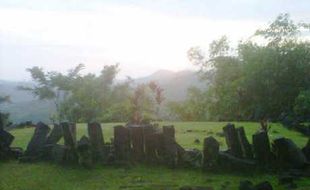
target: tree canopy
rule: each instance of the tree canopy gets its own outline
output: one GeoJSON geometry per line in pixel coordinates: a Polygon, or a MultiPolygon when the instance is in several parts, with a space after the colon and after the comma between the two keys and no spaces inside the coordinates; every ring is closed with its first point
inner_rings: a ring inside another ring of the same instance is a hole
{"type": "MultiPolygon", "coordinates": [[[[310,42],[302,38],[301,31],[309,29],[309,25],[304,23],[296,23],[290,19],[289,14],[281,14],[265,29],[257,30],[251,38],[238,44],[236,48],[231,48],[225,36],[215,41],[210,44],[208,56],[199,48],[191,48],[188,54],[190,61],[201,68],[202,78],[206,83],[208,87],[205,93],[205,97],[199,102],[203,105],[191,103],[198,97],[196,96],[191,96],[178,107],[184,106],[188,110],[196,110],[191,112],[192,116],[202,106],[206,109],[204,117],[199,120],[254,120],[267,119],[278,120],[288,115],[293,115],[298,116],[310,113],[310,105],[308,107],[310,83],[310,42]]],[[[178,116],[184,117],[182,112],[171,109],[178,116]]],[[[189,90],[189,94],[193,93],[189,90]]]]}

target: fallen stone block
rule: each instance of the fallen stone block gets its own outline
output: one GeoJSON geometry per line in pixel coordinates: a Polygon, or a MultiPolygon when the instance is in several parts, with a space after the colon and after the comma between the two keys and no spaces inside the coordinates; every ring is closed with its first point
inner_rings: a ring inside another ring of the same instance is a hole
{"type": "Polygon", "coordinates": [[[282,137],[274,140],[272,146],[273,153],[275,154],[276,161],[276,165],[281,169],[291,169],[289,168],[298,169],[303,169],[305,166],[306,162],[306,158],[302,152],[292,140],[287,138],[282,137]]]}

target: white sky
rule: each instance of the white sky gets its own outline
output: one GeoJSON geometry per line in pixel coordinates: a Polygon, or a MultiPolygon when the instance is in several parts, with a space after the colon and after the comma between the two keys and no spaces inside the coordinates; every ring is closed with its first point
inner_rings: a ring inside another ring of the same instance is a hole
{"type": "MultiPolygon", "coordinates": [[[[240,15],[240,18],[233,18],[228,15],[217,18],[216,14],[207,15],[195,14],[195,6],[192,11],[179,10],[174,12],[173,6],[168,10],[161,10],[161,8],[149,8],[149,6],[132,4],[113,4],[103,3],[100,9],[89,9],[85,10],[80,6],[74,9],[70,8],[55,9],[43,7],[29,8],[28,6],[4,5],[0,5],[0,79],[11,80],[30,80],[29,74],[24,69],[34,66],[40,66],[47,70],[55,70],[63,72],[73,67],[79,63],[85,63],[87,72],[98,72],[106,64],[120,63],[121,77],[128,75],[135,77],[147,75],[160,69],[166,69],[175,71],[194,68],[188,61],[186,51],[193,46],[200,46],[206,49],[211,41],[223,35],[227,35],[231,42],[235,43],[239,40],[247,38],[257,29],[266,25],[268,21],[272,21],[274,17],[267,18],[258,16],[247,16],[240,15]]],[[[302,11],[298,18],[304,16],[309,19],[302,11]]],[[[276,16],[281,12],[271,15],[276,16]]]]}

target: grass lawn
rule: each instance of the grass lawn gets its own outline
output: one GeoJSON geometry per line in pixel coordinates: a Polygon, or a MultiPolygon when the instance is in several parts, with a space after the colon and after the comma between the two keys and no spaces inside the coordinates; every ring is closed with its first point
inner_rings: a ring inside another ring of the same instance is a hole
{"type": "MultiPolygon", "coordinates": [[[[45,189],[56,190],[80,190],[85,189],[89,190],[140,189],[163,189],[161,190],[175,189],[183,185],[190,185],[211,186],[218,190],[222,189],[222,186],[228,185],[227,189],[231,190],[238,189],[239,181],[243,179],[248,179],[257,182],[268,180],[273,184],[274,188],[280,190],[285,188],[278,186],[276,176],[269,174],[259,174],[253,173],[242,174],[238,173],[230,174],[203,172],[199,170],[185,169],[169,169],[164,167],[139,165],[128,168],[123,168],[111,166],[97,166],[91,170],[87,170],[82,168],[68,168],[49,163],[20,164],[15,161],[8,161],[10,162],[0,163],[0,190],[41,190],[45,189]]],[[[176,138],[179,144],[186,148],[195,148],[202,149],[202,143],[196,145],[193,140],[198,139],[202,142],[204,137],[212,135],[221,143],[221,148],[226,149],[225,138],[216,136],[215,134],[222,131],[222,127],[227,123],[225,122],[164,122],[159,125],[172,124],[176,127],[176,138]]],[[[271,124],[270,137],[272,139],[278,136],[284,136],[293,139],[296,144],[301,147],[306,144],[307,138],[296,132],[287,130],[278,124],[271,124]]],[[[33,133],[33,128],[18,129],[10,132],[16,137],[13,146],[19,146],[25,148],[33,133]]],[[[233,122],[238,126],[244,126],[249,140],[251,141],[251,136],[259,127],[259,123],[245,122],[233,122]]],[[[105,141],[109,141],[113,134],[113,127],[117,123],[111,123],[107,124],[102,124],[105,141]]],[[[310,189],[310,179],[302,179],[297,182],[300,190],[310,189]]],[[[85,124],[78,124],[77,131],[79,137],[87,133],[87,129],[85,124]]]]}

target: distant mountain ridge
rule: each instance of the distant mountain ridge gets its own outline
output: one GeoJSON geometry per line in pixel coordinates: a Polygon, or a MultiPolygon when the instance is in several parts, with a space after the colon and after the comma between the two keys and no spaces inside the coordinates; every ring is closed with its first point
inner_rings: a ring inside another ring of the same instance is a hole
{"type": "Polygon", "coordinates": [[[157,82],[160,86],[160,87],[164,89],[164,94],[166,98],[166,101],[181,101],[185,99],[186,98],[187,90],[190,86],[195,86],[199,88],[203,88],[204,87],[204,83],[200,81],[198,74],[196,72],[188,70],[178,71],[180,72],[175,72],[167,70],[160,70],[148,76],[136,79],[136,83],[146,83],[152,81],[153,81],[157,82]]]}
{"type": "MultiPolygon", "coordinates": [[[[32,82],[16,82],[10,81],[0,80],[0,95],[9,95],[12,102],[8,104],[4,104],[0,105],[0,110],[11,113],[11,120],[15,122],[20,122],[30,120],[34,122],[42,121],[46,122],[50,120],[49,119],[50,114],[54,112],[55,108],[53,102],[49,101],[41,100],[36,99],[31,93],[26,91],[18,90],[17,87],[21,85],[32,85],[32,82]]],[[[147,83],[151,81],[157,82],[164,91],[165,101],[181,101],[186,98],[187,90],[190,86],[195,86],[199,88],[203,88],[204,84],[199,80],[199,77],[196,72],[188,70],[181,71],[177,72],[166,70],[160,70],[148,76],[135,79],[134,80],[136,84],[147,83]]]]}

